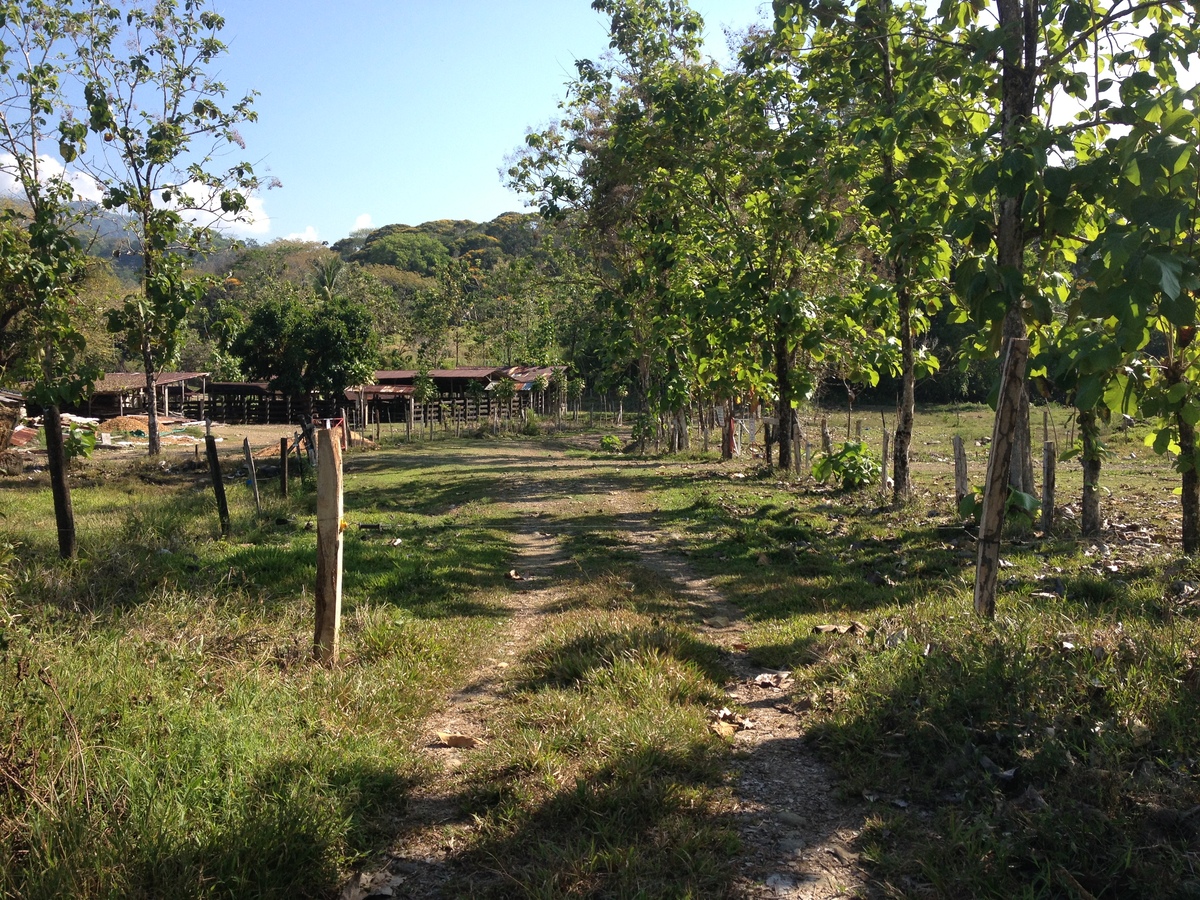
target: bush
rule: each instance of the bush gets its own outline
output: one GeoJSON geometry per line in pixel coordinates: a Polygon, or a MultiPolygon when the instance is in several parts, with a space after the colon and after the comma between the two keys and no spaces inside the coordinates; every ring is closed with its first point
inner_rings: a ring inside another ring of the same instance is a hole
{"type": "MultiPolygon", "coordinates": [[[[1010,486],[1005,511],[1005,522],[1031,527],[1040,510],[1041,502],[1038,497],[1018,490],[1010,486]]],[[[976,526],[980,524],[983,500],[983,488],[977,488],[963,497],[959,505],[959,516],[964,519],[971,519],[976,526]]]]}
{"type": "Polygon", "coordinates": [[[846,491],[855,490],[879,480],[882,472],[881,464],[877,461],[868,447],[863,442],[846,442],[838,453],[824,455],[813,467],[812,474],[819,481],[823,483],[833,477],[839,480],[841,490],[846,491]]]}
{"type": "Polygon", "coordinates": [[[614,453],[620,453],[622,450],[622,442],[616,435],[604,435],[600,441],[600,449],[605,452],[614,453]]]}
{"type": "Polygon", "coordinates": [[[538,417],[534,414],[532,410],[528,410],[526,414],[525,421],[521,428],[520,433],[527,436],[537,436],[541,434],[541,429],[538,417]]]}

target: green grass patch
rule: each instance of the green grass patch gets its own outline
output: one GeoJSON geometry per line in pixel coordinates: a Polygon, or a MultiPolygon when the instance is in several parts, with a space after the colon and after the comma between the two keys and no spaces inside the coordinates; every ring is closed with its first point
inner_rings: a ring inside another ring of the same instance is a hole
{"type": "Polygon", "coordinates": [[[215,508],[203,470],[135,464],[128,469],[101,467],[80,473],[74,493],[81,549],[78,561],[58,563],[48,491],[35,482],[4,483],[9,540],[15,544],[0,590],[0,714],[6,739],[0,747],[0,897],[315,897],[333,894],[349,868],[390,844],[413,785],[429,773],[414,745],[424,719],[460,677],[460,658],[481,648],[504,620],[496,595],[509,550],[501,529],[464,510],[451,521],[420,512],[436,502],[402,466],[382,469],[368,485],[383,497],[419,498],[415,510],[393,518],[348,477],[342,663],[332,672],[311,663],[315,532],[305,527],[315,508],[311,481],[286,502],[265,487],[266,509],[260,517],[241,484],[229,483],[234,537],[218,541],[215,508]],[[359,530],[358,523],[388,524],[387,530],[359,530]]]}

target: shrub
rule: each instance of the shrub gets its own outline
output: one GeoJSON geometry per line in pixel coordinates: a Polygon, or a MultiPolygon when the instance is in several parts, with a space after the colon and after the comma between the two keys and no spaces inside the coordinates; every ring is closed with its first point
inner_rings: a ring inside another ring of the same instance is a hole
{"type": "MultiPolygon", "coordinates": [[[[1037,497],[1015,489],[1010,486],[1005,511],[1005,521],[1031,526],[1040,510],[1041,500],[1037,497]]],[[[959,516],[964,519],[972,519],[977,526],[980,522],[983,500],[983,489],[979,488],[964,496],[959,506],[959,516]]]]}
{"type": "Polygon", "coordinates": [[[622,450],[622,442],[616,435],[605,435],[600,440],[600,449],[605,452],[614,453],[620,453],[622,450]]]}
{"type": "Polygon", "coordinates": [[[832,477],[838,479],[841,490],[847,491],[858,489],[878,480],[882,472],[881,464],[877,461],[868,447],[863,442],[846,442],[838,453],[824,455],[813,467],[812,474],[820,482],[826,482],[832,477]]]}

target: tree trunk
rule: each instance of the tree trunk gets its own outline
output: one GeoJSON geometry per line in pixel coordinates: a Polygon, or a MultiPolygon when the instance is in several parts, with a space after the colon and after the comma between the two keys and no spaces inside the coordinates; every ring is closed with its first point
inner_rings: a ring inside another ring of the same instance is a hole
{"type": "Polygon", "coordinates": [[[725,405],[726,413],[724,426],[722,432],[721,455],[723,460],[729,460],[733,458],[734,442],[734,429],[733,406],[732,402],[727,401],[725,405]]]}
{"type": "Polygon", "coordinates": [[[43,417],[48,460],[58,538],[59,551],[61,559],[72,559],[76,554],[76,534],[70,490],[67,475],[67,464],[59,406],[46,407],[43,417]]]}
{"type": "Polygon", "coordinates": [[[791,356],[788,350],[786,336],[780,335],[775,340],[775,361],[778,395],[776,413],[779,426],[777,430],[779,445],[779,468],[786,471],[792,467],[792,445],[793,435],[790,427],[785,427],[785,423],[791,423],[791,377],[792,373],[791,356]]]}
{"type": "Polygon", "coordinates": [[[1083,443],[1082,456],[1083,478],[1081,529],[1083,535],[1097,535],[1101,529],[1101,516],[1099,496],[1099,484],[1102,462],[1099,450],[1099,429],[1094,411],[1079,411],[1078,422],[1083,443]]]}
{"type": "Polygon", "coordinates": [[[902,389],[894,437],[893,455],[893,500],[898,504],[908,500],[911,493],[909,459],[915,413],[915,355],[912,329],[911,300],[907,287],[902,283],[897,285],[897,298],[899,310],[902,357],[902,389]]]}
{"type": "Polygon", "coordinates": [[[976,613],[991,620],[995,615],[995,594],[999,563],[1000,543],[1008,497],[1008,474],[1016,429],[1015,414],[1019,405],[1019,395],[1024,391],[1024,376],[1029,347],[1028,339],[1013,339],[1006,342],[1001,374],[1001,382],[985,484],[978,543],[978,556],[974,598],[976,613]]]}
{"type": "Polygon", "coordinates": [[[160,453],[160,439],[158,425],[156,385],[154,360],[148,337],[143,337],[141,346],[145,376],[146,391],[148,398],[147,408],[148,426],[148,455],[155,456],[160,453]]]}
{"type": "Polygon", "coordinates": [[[1182,544],[1184,553],[1189,556],[1194,556],[1200,549],[1200,474],[1195,466],[1196,436],[1196,428],[1184,420],[1183,416],[1177,413],[1176,421],[1179,437],[1182,486],[1181,504],[1182,516],[1182,544]]]}

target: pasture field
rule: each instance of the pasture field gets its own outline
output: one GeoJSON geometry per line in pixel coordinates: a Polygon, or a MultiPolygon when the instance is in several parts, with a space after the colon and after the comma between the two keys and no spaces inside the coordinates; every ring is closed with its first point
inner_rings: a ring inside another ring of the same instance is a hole
{"type": "MultiPolygon", "coordinates": [[[[261,515],[238,477],[229,482],[234,534],[221,541],[207,472],[190,452],[165,452],[158,462],[97,457],[72,474],[81,558],[58,562],[48,482],[40,472],[0,481],[0,897],[361,897],[373,876],[400,897],[762,897],[786,882],[802,897],[1200,897],[1200,565],[1179,556],[1177,476],[1143,444],[1144,425],[1106,434],[1103,535],[1078,536],[1079,463],[1060,464],[1056,529],[1047,535],[1015,522],[1006,543],[996,622],[972,615],[973,538],[952,509],[952,436],[965,437],[975,485],[982,481],[991,411],[970,407],[920,412],[913,446],[917,491],[912,503],[895,509],[872,488],[850,494],[767,469],[752,457],[723,463],[710,454],[639,458],[599,452],[602,431],[570,430],[536,438],[438,438],[346,455],[345,583],[341,664],[330,670],[310,662],[315,571],[315,479],[295,481],[288,500],[265,478],[261,515]],[[766,758],[829,770],[819,789],[830,823],[809,821],[792,787],[747,814],[747,768],[766,758]],[[745,700],[757,672],[776,678],[768,710],[745,700]],[[461,732],[474,746],[447,747],[461,732]]],[[[878,411],[852,414],[869,445],[879,444],[878,411]]],[[[1054,410],[1051,429],[1064,447],[1071,437],[1066,411],[1054,410]]],[[[221,451],[228,472],[239,464],[240,439],[221,451]]],[[[829,412],[836,439],[846,437],[846,413],[829,412]]]]}

